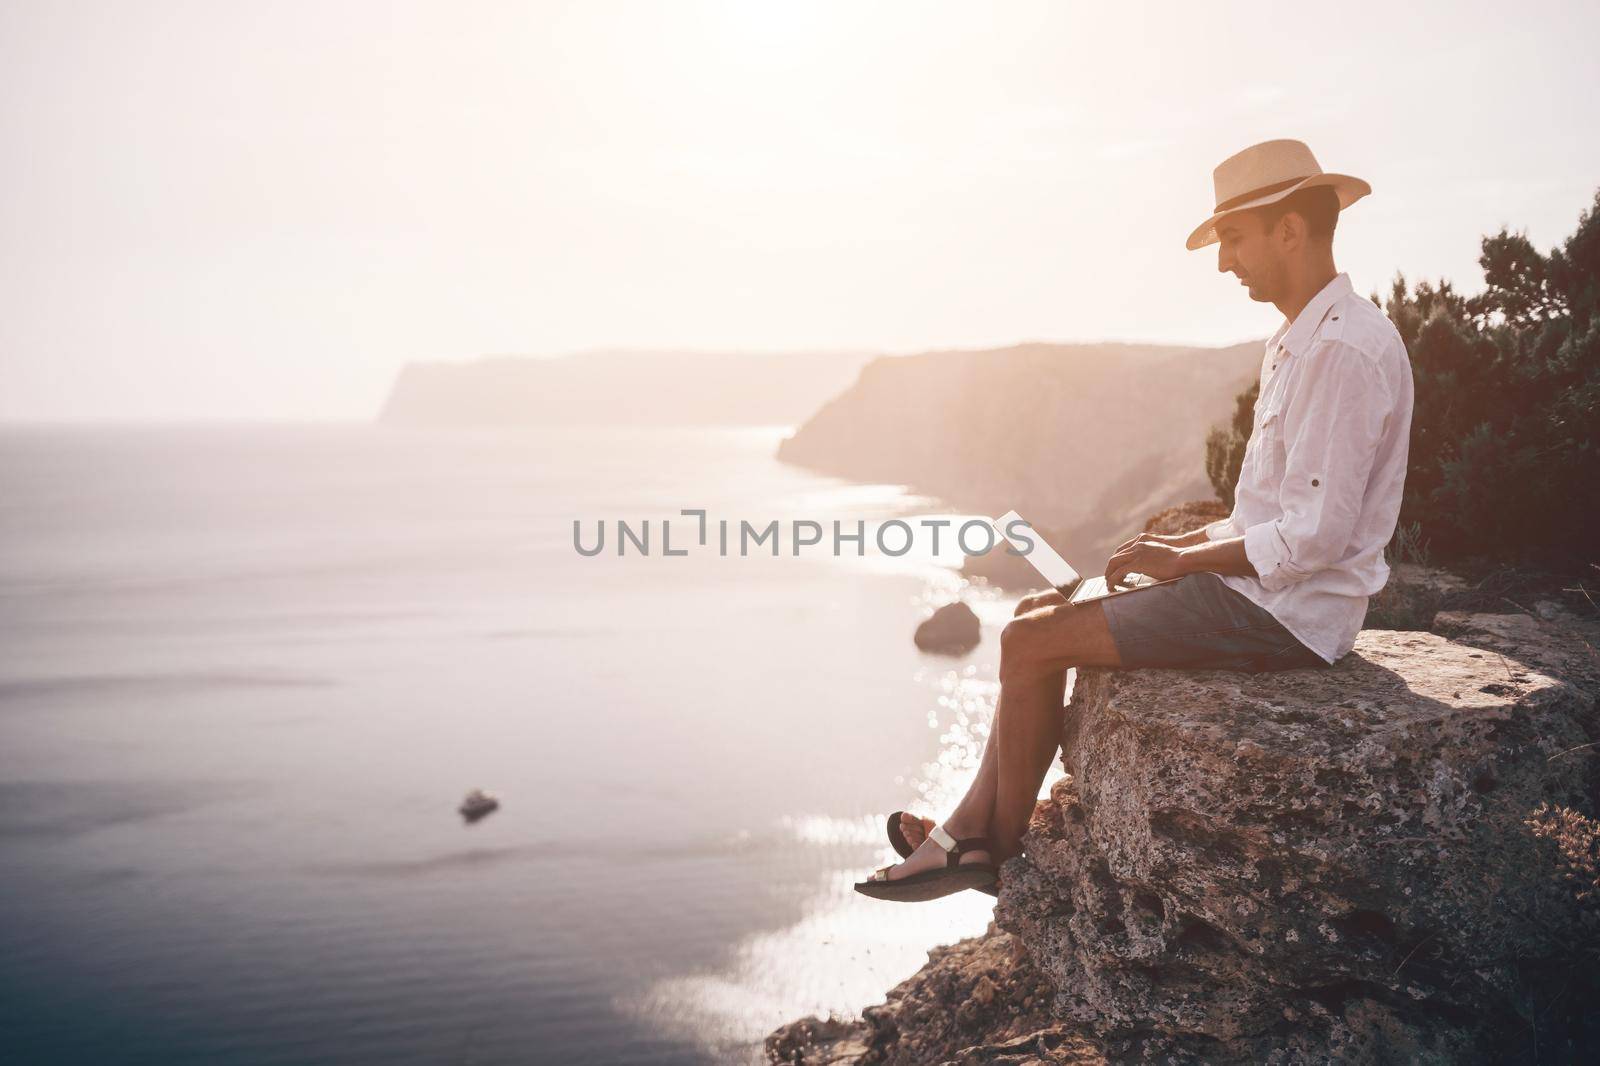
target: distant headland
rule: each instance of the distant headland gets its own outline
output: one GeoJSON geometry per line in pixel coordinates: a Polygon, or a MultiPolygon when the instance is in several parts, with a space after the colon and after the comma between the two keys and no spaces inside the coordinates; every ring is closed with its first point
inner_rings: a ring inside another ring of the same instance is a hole
{"type": "Polygon", "coordinates": [[[1226,417],[1236,393],[1257,377],[1263,345],[1258,341],[1220,348],[1122,344],[1023,344],[995,350],[952,350],[875,360],[864,368],[854,386],[822,407],[779,447],[779,459],[857,481],[902,483],[976,513],[996,515],[1012,509],[1061,539],[1052,541],[1088,566],[1097,565],[1152,512],[1208,494],[1204,443],[1210,426],[1226,417]]]}
{"type": "Polygon", "coordinates": [[[553,357],[497,356],[459,362],[408,363],[396,379],[378,417],[381,423],[412,426],[673,425],[792,425],[801,422],[832,397],[845,389],[874,354],[865,352],[790,352],[770,354],[727,352],[608,350],[553,357]]]}

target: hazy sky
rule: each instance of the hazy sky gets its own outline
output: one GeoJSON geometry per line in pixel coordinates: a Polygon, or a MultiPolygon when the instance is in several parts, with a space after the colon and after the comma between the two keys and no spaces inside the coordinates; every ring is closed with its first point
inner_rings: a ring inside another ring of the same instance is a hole
{"type": "Polygon", "coordinates": [[[1600,4],[1167,4],[1140,12],[1126,4],[744,3],[8,3],[0,23],[0,418],[167,417],[367,418],[404,361],[615,347],[914,350],[1044,340],[1144,339],[1219,343],[1267,334],[1276,317],[1215,271],[1215,251],[1185,252],[1183,238],[1210,211],[1210,168],[1231,151],[1271,136],[1307,139],[1325,168],[1365,176],[1376,191],[1341,220],[1338,256],[1363,292],[1386,284],[1395,271],[1475,282],[1478,235],[1510,223],[1545,248],[1568,233],[1599,185],[1600,4]]]}

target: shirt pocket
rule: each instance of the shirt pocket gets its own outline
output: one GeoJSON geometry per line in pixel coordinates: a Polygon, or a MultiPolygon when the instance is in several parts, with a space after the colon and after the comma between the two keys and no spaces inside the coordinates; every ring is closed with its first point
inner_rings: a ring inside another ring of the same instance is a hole
{"type": "Polygon", "coordinates": [[[1286,462],[1282,412],[1284,403],[1281,390],[1273,390],[1257,402],[1247,465],[1252,481],[1275,492],[1283,478],[1286,462]]]}

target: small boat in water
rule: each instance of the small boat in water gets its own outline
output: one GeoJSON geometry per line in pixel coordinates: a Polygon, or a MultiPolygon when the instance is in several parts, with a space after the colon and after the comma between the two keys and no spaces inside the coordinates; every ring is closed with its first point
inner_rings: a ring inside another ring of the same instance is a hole
{"type": "Polygon", "coordinates": [[[458,808],[460,814],[469,823],[476,822],[499,808],[499,800],[495,796],[480,789],[474,789],[467,794],[458,808]]]}

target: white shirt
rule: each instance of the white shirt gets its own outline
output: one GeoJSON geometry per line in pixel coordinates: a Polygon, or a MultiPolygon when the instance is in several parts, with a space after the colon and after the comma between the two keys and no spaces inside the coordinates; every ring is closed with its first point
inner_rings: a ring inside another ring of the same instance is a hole
{"type": "Polygon", "coordinates": [[[1364,619],[1368,598],[1382,588],[1390,575],[1383,552],[1396,527],[1406,473],[1414,388],[1408,356],[1397,330],[1372,301],[1354,294],[1348,275],[1340,273],[1306,304],[1291,324],[1285,321],[1267,342],[1252,433],[1247,446],[1231,515],[1206,527],[1210,540],[1243,536],[1245,552],[1259,577],[1223,576],[1222,581],[1270,613],[1301,642],[1330,663],[1350,651],[1364,619]]]}

